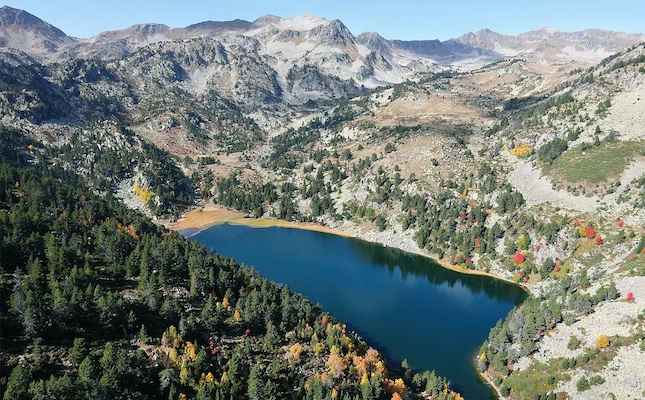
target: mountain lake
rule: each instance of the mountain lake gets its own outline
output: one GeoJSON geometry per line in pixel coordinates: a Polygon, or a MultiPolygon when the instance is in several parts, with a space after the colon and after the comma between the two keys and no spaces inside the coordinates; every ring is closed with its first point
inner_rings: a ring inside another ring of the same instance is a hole
{"type": "Polygon", "coordinates": [[[218,253],[255,268],[266,278],[287,285],[293,290],[303,294],[358,333],[369,344],[383,353],[391,367],[398,368],[404,358],[414,370],[432,370],[449,380],[466,399],[496,399],[494,391],[479,378],[475,366],[475,357],[491,328],[515,306],[521,303],[527,295],[519,286],[487,276],[464,274],[443,268],[429,258],[357,239],[306,230],[277,227],[259,228],[225,224],[211,227],[194,235],[191,239],[202,243],[208,248],[214,248],[218,253]]]}

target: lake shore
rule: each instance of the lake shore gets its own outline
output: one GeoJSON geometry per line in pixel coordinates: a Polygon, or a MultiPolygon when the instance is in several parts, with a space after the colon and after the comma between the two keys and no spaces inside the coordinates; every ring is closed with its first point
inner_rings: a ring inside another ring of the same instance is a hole
{"type": "Polygon", "coordinates": [[[479,376],[485,381],[487,385],[491,387],[496,393],[498,400],[506,400],[507,398],[503,396],[503,395],[500,390],[494,383],[490,377],[487,372],[478,372],[479,376]]]}
{"type": "MultiPolygon", "coordinates": [[[[351,237],[388,246],[430,258],[446,269],[465,274],[486,276],[502,280],[509,280],[489,272],[467,269],[437,260],[419,249],[415,250],[396,245],[395,241],[389,240],[379,240],[369,233],[363,234],[356,231],[352,233],[345,230],[314,223],[292,222],[278,219],[256,218],[246,217],[243,213],[210,203],[187,212],[176,221],[172,222],[167,221],[162,224],[168,228],[179,232],[191,230],[195,230],[194,234],[213,226],[228,223],[234,225],[242,225],[252,227],[280,227],[309,230],[331,234],[344,237],[351,237]]],[[[521,285],[525,291],[529,289],[521,285]]],[[[389,236],[396,235],[393,233],[389,236]]]]}
{"type": "Polygon", "coordinates": [[[169,229],[177,231],[194,230],[200,231],[216,225],[227,223],[234,225],[241,225],[253,227],[281,227],[301,229],[327,233],[345,237],[353,237],[354,235],[340,230],[313,223],[291,222],[277,219],[257,218],[249,218],[239,211],[231,210],[213,204],[209,204],[202,207],[197,208],[187,212],[175,222],[165,222],[164,225],[169,229]]]}

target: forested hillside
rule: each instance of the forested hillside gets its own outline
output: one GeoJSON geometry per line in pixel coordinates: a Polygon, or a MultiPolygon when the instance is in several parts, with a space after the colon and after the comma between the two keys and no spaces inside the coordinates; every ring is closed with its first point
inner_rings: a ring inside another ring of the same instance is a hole
{"type": "Polygon", "coordinates": [[[459,398],[447,390],[447,382],[431,373],[414,375],[404,368],[392,376],[379,352],[366,344],[339,322],[290,288],[267,281],[255,272],[159,226],[107,195],[102,197],[87,190],[80,176],[55,168],[48,168],[35,160],[31,149],[38,145],[17,132],[2,128],[0,132],[0,206],[1,324],[0,381],[4,399],[37,399],[230,398],[269,399],[303,398],[380,399],[400,398],[406,391],[425,391],[441,398],[459,398]]]}

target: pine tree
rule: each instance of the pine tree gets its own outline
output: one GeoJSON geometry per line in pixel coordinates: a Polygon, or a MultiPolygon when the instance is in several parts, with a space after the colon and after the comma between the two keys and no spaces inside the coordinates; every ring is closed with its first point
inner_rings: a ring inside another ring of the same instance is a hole
{"type": "Polygon", "coordinates": [[[72,347],[70,360],[73,364],[78,365],[85,359],[88,353],[86,341],[84,338],[75,338],[73,342],[73,347],[72,347]]]}

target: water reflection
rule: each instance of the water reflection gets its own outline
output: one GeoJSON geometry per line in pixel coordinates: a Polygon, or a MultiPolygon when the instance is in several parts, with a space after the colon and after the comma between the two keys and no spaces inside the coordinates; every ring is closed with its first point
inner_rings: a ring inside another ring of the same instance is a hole
{"type": "Polygon", "coordinates": [[[349,239],[351,247],[374,267],[385,267],[392,273],[398,269],[405,280],[415,277],[423,277],[430,283],[434,285],[447,285],[451,287],[460,286],[468,288],[472,294],[478,294],[482,292],[487,296],[503,302],[513,302],[519,305],[525,298],[525,293],[520,287],[501,280],[486,276],[460,273],[443,267],[431,259],[417,254],[404,252],[398,249],[355,239],[349,239]]]}

